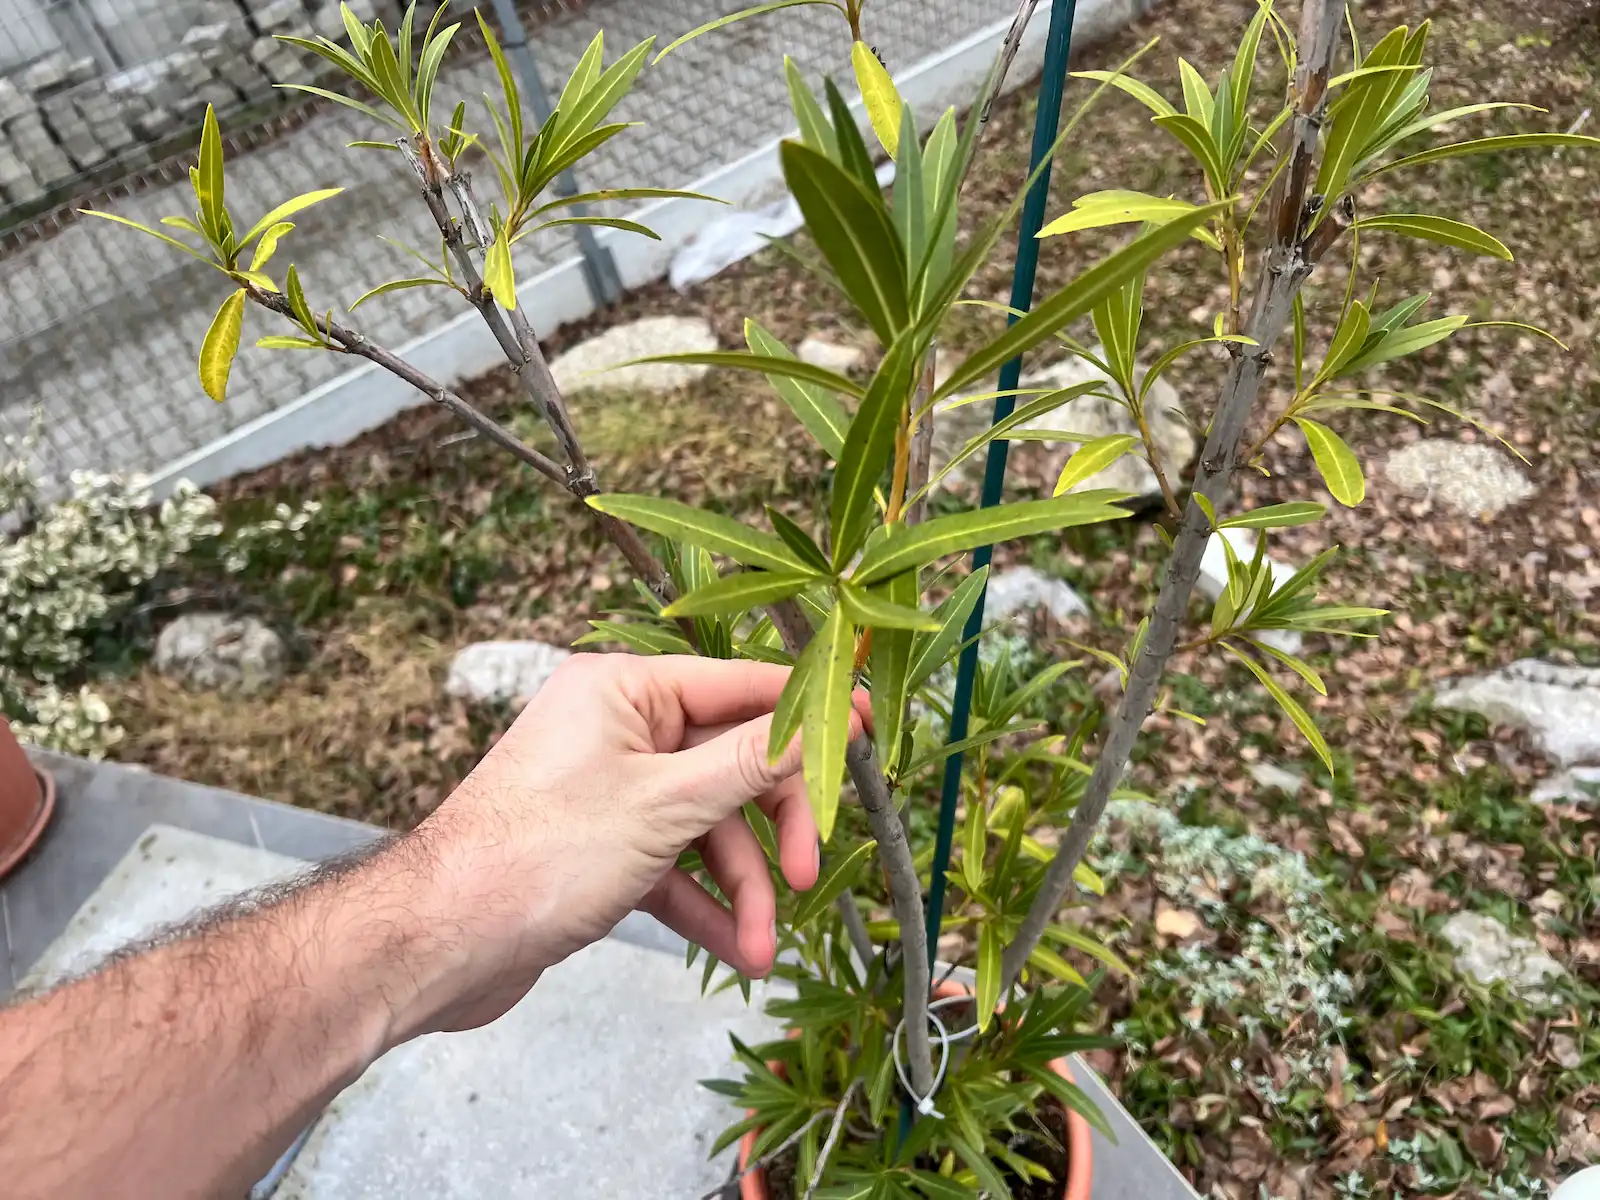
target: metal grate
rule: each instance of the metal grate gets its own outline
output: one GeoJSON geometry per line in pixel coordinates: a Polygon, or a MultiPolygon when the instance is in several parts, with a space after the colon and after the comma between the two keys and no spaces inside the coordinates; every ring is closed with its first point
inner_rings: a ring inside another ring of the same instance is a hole
{"type": "MultiPolygon", "coordinates": [[[[223,22],[222,0],[0,0],[0,187],[11,203],[0,211],[0,434],[25,432],[39,413],[41,470],[53,477],[76,467],[147,471],[188,453],[328,381],[347,365],[334,355],[255,351],[250,327],[223,406],[210,402],[195,380],[193,358],[226,285],[211,269],[139,235],[74,213],[85,203],[149,224],[193,208],[186,178],[194,132],[207,99],[216,104],[230,133],[229,203],[248,218],[305,189],[343,185],[345,194],[300,216],[288,245],[316,306],[343,305],[384,279],[408,273],[407,258],[372,235],[427,247],[432,226],[396,156],[346,149],[351,140],[380,136],[360,114],[324,102],[304,103],[270,89],[251,55],[266,56],[261,29],[291,18],[303,29],[327,20],[300,0],[248,0],[223,22]],[[44,112],[95,112],[93,97],[120,95],[130,74],[149,91],[145,99],[184,118],[153,143],[141,139],[154,126],[120,110],[107,119],[81,121],[106,157],[95,163],[67,118],[44,112]],[[37,122],[74,169],[49,192],[23,201],[5,173],[37,122]],[[182,69],[187,90],[170,105],[172,72],[182,69]],[[112,154],[118,124],[137,139],[112,154]],[[21,46],[32,61],[5,65],[21,46]]],[[[742,156],[789,127],[781,54],[787,50],[812,77],[846,62],[846,33],[834,14],[803,6],[734,26],[684,47],[644,74],[618,116],[644,125],[615,139],[584,164],[583,186],[681,186],[742,156]]],[[[625,46],[654,33],[665,40],[742,5],[721,0],[595,0],[525,5],[534,53],[550,86],[558,87],[596,29],[605,29],[609,46],[625,46]]],[[[912,64],[1009,13],[1007,0],[877,0],[867,7],[869,36],[892,65],[912,64]]],[[[359,309],[357,325],[392,346],[435,329],[461,312],[455,298],[433,288],[382,296],[359,309]]],[[[478,36],[465,27],[437,86],[439,98],[473,100],[498,86],[478,36]]],[[[537,250],[543,266],[570,256],[570,240],[553,237],[537,250]]],[[[305,64],[266,58],[277,77],[296,77],[305,64]]]]}

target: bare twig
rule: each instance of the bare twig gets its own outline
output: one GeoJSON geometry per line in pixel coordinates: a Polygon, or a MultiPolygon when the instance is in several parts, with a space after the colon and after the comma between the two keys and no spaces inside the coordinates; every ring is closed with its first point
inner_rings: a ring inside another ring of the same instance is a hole
{"type": "Polygon", "coordinates": [[[836,908],[840,915],[847,936],[865,972],[869,970],[875,956],[873,944],[852,892],[847,889],[835,901],[836,908]]]}
{"type": "MultiPolygon", "coordinates": [[[[904,995],[908,1049],[913,1085],[924,1098],[933,1091],[933,1060],[927,1018],[930,988],[928,953],[921,889],[908,839],[896,813],[891,793],[870,736],[862,735],[850,744],[846,758],[848,770],[871,827],[890,885],[892,905],[900,927],[900,943],[903,949],[904,995]]],[[[792,600],[772,605],[768,612],[791,654],[798,655],[811,640],[812,630],[802,611],[792,600]]]]}
{"type": "Polygon", "coordinates": [[[924,491],[930,477],[935,426],[935,411],[929,404],[936,385],[936,345],[930,345],[918,389],[912,403],[912,412],[924,414],[916,423],[911,435],[910,460],[905,494],[916,498],[906,506],[903,516],[906,525],[915,525],[925,519],[928,499],[924,491]]]}
{"type": "Polygon", "coordinates": [[[1002,958],[1002,993],[1011,987],[1073,884],[1073,874],[1128,763],[1137,736],[1153,705],[1164,668],[1176,645],[1210,531],[1210,522],[1194,496],[1203,495],[1214,507],[1223,504],[1241,457],[1239,444],[1270,358],[1270,351],[1289,321],[1293,299],[1314,265],[1306,258],[1302,227],[1337,32],[1344,8],[1340,0],[1305,0],[1298,41],[1303,55],[1296,79],[1296,119],[1288,154],[1290,165],[1277,201],[1273,240],[1264,259],[1247,327],[1255,345],[1231,345],[1232,359],[1201,459],[1195,485],[1178,530],[1166,575],[1140,652],[1133,662],[1121,704],[1101,746],[1089,782],[1025,920],[1002,958]]]}
{"type": "Polygon", "coordinates": [[[847,1109],[859,1085],[860,1080],[855,1080],[849,1085],[835,1109],[832,1125],[821,1149],[810,1180],[802,1200],[812,1200],[820,1184],[828,1161],[841,1133],[847,1109]]]}
{"type": "Polygon", "coordinates": [[[1019,50],[1027,26],[1038,4],[1038,0],[1022,0],[1010,26],[994,67],[991,72],[979,111],[979,119],[984,128],[979,135],[980,139],[986,128],[994,105],[1001,93],[1005,78],[1019,50]]]}
{"type": "MultiPolygon", "coordinates": [[[[507,450],[520,461],[563,486],[567,484],[567,472],[552,459],[521,441],[515,434],[480,411],[458,394],[419,370],[403,359],[354,330],[323,318],[316,318],[316,325],[346,352],[365,358],[393,374],[452,412],[489,440],[507,450]]],[[[293,320],[295,316],[287,299],[280,293],[268,292],[252,285],[247,288],[248,296],[256,303],[293,320]]]]}

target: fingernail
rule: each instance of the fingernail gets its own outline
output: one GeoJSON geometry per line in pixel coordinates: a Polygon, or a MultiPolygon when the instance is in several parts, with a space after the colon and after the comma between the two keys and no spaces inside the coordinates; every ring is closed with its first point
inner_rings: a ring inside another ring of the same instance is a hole
{"type": "Polygon", "coordinates": [[[814,873],[820,873],[820,842],[815,842],[813,848],[813,865],[814,873]]]}
{"type": "Polygon", "coordinates": [[[778,941],[776,920],[774,918],[770,925],[771,941],[774,954],[776,954],[778,941]]]}

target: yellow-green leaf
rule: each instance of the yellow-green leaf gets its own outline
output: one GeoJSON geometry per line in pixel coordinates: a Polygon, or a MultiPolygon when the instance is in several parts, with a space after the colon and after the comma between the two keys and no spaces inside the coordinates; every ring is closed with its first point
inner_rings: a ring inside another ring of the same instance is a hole
{"type": "Polygon", "coordinates": [[[819,914],[853,884],[861,869],[876,850],[876,842],[869,839],[846,854],[830,860],[824,868],[816,884],[806,893],[789,922],[792,928],[801,928],[819,914]]]}
{"type": "Polygon", "coordinates": [[[1259,664],[1250,656],[1228,642],[1223,642],[1224,647],[1246,665],[1293,722],[1331,773],[1334,769],[1331,753],[1325,740],[1304,708],[1259,664]]]}
{"type": "Polygon", "coordinates": [[[1488,233],[1469,224],[1447,218],[1424,214],[1386,214],[1362,219],[1356,222],[1355,229],[1363,231],[1390,231],[1508,261],[1513,261],[1513,255],[1503,243],[1488,233]]]}
{"type": "Polygon", "coordinates": [[[252,257],[250,268],[252,272],[260,271],[272,257],[281,238],[294,229],[294,224],[287,222],[280,222],[270,227],[262,236],[252,257]]]}
{"type": "Polygon", "coordinates": [[[718,578],[677,599],[663,610],[662,615],[671,618],[739,614],[792,596],[816,582],[816,576],[809,572],[785,571],[745,571],[718,578]]]}
{"type": "Polygon", "coordinates": [[[267,232],[291,215],[328,199],[341,193],[343,188],[330,188],[311,191],[301,194],[273,208],[255,223],[240,241],[241,247],[247,245],[257,236],[267,232]]]}
{"type": "Polygon", "coordinates": [[[803,773],[810,802],[821,839],[826,842],[831,836],[836,816],[849,737],[851,697],[854,674],[854,629],[836,606],[816,636],[819,657],[806,688],[803,725],[803,773]]]}
{"type": "Polygon", "coordinates": [[[1139,439],[1134,435],[1112,435],[1096,439],[1083,445],[1072,455],[1062,471],[1054,490],[1054,496],[1061,496],[1103,471],[1128,451],[1139,439]]]}
{"type": "Polygon", "coordinates": [[[1086,982],[1081,974],[1063,959],[1059,954],[1040,943],[1029,953],[1028,962],[1031,966],[1047,972],[1061,981],[1084,987],[1086,982]]]}
{"type": "Polygon", "coordinates": [[[509,240],[508,226],[503,224],[486,252],[484,271],[484,282],[497,302],[510,311],[516,308],[516,295],[509,240]]]}
{"type": "Polygon", "coordinates": [[[808,568],[780,538],[727,517],[662,497],[616,493],[606,493],[588,498],[587,503],[597,510],[668,538],[684,541],[712,552],[726,555],[744,564],[778,572],[804,572],[808,568]]]}
{"type": "Polygon", "coordinates": [[[868,117],[879,140],[891,158],[897,155],[902,115],[902,101],[890,75],[874,53],[865,43],[857,40],[851,50],[852,64],[868,117]]]}
{"type": "Polygon", "coordinates": [[[1346,507],[1356,507],[1365,497],[1365,482],[1359,461],[1346,443],[1328,427],[1303,417],[1295,417],[1296,424],[1300,427],[1307,440],[1317,466],[1331,495],[1346,507]]]}
{"type": "Polygon", "coordinates": [[[208,103],[204,117],[197,170],[191,177],[204,225],[208,235],[215,241],[221,242],[225,209],[224,198],[223,153],[219,126],[212,106],[208,103]]]}
{"type": "MultiPolygon", "coordinates": [[[[1161,198],[1134,191],[1109,190],[1086,194],[1074,201],[1072,210],[1047,224],[1036,236],[1043,238],[1062,235],[1083,230],[1144,221],[1163,223],[1194,209],[1195,205],[1187,201],[1171,197],[1161,198]]],[[[1208,229],[1200,226],[1191,235],[1214,249],[1222,248],[1219,239],[1208,229]]]]}
{"type": "Polygon", "coordinates": [[[201,384],[208,395],[219,403],[224,400],[229,374],[240,343],[245,290],[239,289],[231,294],[219,308],[205,336],[199,356],[198,371],[201,384]]]}
{"type": "Polygon", "coordinates": [[[776,0],[776,2],[760,5],[717,18],[698,27],[681,36],[658,53],[652,62],[657,63],[678,47],[704,34],[743,19],[791,7],[822,4],[844,11],[836,0],[776,0]]]}
{"type": "Polygon", "coordinates": [[[992,922],[984,922],[979,930],[976,978],[977,1022],[980,1031],[986,1030],[992,1020],[999,1001],[1002,969],[1002,948],[998,931],[992,922]]]}
{"type": "Polygon", "coordinates": [[[940,622],[930,614],[917,608],[895,603],[876,591],[843,582],[840,586],[840,597],[854,622],[863,627],[929,632],[936,632],[940,627],[940,622]]]}
{"type": "Polygon", "coordinates": [[[323,344],[310,338],[288,335],[269,335],[259,338],[255,344],[258,348],[275,349],[320,349],[324,348],[323,344]]]}

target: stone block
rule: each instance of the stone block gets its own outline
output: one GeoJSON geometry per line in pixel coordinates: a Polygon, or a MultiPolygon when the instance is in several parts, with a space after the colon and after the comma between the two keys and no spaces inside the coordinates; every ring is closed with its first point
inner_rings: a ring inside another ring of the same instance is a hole
{"type": "Polygon", "coordinates": [[[269,2],[254,8],[253,13],[256,26],[264,33],[271,31],[289,32],[292,27],[299,26],[303,27],[306,23],[306,11],[300,0],[269,0],[269,2]]]}
{"type": "Polygon", "coordinates": [[[85,84],[99,77],[100,69],[94,57],[84,56],[71,61],[67,69],[67,84],[75,86],[85,84]]]}
{"type": "Polygon", "coordinates": [[[0,142],[0,191],[11,204],[21,204],[36,199],[43,194],[43,190],[28,166],[7,143],[0,142]]]}
{"type": "MultiPolygon", "coordinates": [[[[355,18],[364,24],[371,24],[379,15],[374,0],[347,0],[348,5],[355,18]]],[[[417,28],[426,29],[426,20],[417,28]]],[[[334,7],[337,13],[337,3],[334,7]]]]}
{"type": "Polygon", "coordinates": [[[57,51],[33,63],[17,76],[17,82],[23,90],[36,95],[48,92],[66,85],[70,78],[73,61],[65,52],[57,51]]]}
{"type": "Polygon", "coordinates": [[[211,70],[198,53],[191,49],[181,49],[167,56],[166,61],[170,73],[179,79],[197,87],[203,85],[212,78],[211,70]]]}
{"type": "Polygon", "coordinates": [[[58,140],[90,134],[90,129],[77,107],[74,97],[68,93],[41,100],[39,107],[45,121],[58,140]]]}
{"type": "Polygon", "coordinates": [[[325,4],[315,11],[312,21],[312,26],[315,33],[330,40],[344,43],[348,41],[342,15],[338,4],[325,4]]]}
{"type": "Polygon", "coordinates": [[[146,142],[158,142],[173,131],[177,124],[177,116],[172,110],[164,107],[154,107],[134,117],[132,127],[134,134],[140,139],[146,142]]]}
{"type": "Polygon", "coordinates": [[[33,111],[34,105],[30,97],[26,95],[10,79],[0,79],[0,122],[9,121],[33,111]]]}
{"type": "Polygon", "coordinates": [[[62,148],[80,170],[87,170],[104,162],[108,157],[108,151],[92,136],[86,132],[81,134],[75,134],[62,139],[62,148]]]}

